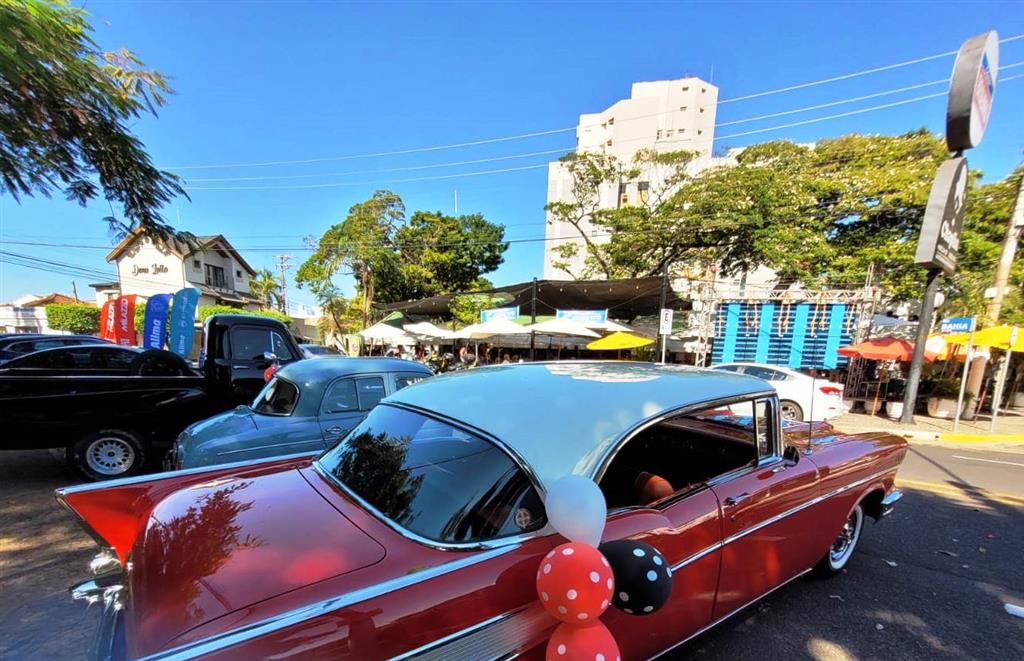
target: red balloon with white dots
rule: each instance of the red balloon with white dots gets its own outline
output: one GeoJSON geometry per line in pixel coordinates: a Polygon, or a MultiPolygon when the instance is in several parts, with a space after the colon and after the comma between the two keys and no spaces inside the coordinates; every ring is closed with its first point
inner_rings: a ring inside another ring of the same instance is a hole
{"type": "Polygon", "coordinates": [[[586,624],[596,621],[609,606],[614,592],[614,576],[609,563],[602,553],[594,547],[581,543],[565,543],[555,548],[541,561],[537,576],[537,592],[542,604],[551,615],[564,622],[575,625],[586,624]]]}
{"type": "Polygon", "coordinates": [[[604,624],[598,620],[590,624],[582,625],[562,623],[553,632],[546,649],[545,661],[621,661],[619,649],[614,637],[604,624]]]}

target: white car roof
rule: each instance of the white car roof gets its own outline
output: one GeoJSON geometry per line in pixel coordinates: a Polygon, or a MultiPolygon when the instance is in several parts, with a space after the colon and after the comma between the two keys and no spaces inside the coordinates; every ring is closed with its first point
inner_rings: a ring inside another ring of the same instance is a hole
{"type": "Polygon", "coordinates": [[[533,473],[545,491],[559,478],[571,473],[594,476],[608,451],[617,446],[617,441],[650,418],[686,408],[700,408],[703,404],[733,397],[775,394],[763,380],[739,374],[690,367],[631,362],[597,361],[564,361],[560,362],[512,364],[472,369],[438,376],[400,390],[384,400],[432,411],[486,432],[508,447],[533,473]]]}

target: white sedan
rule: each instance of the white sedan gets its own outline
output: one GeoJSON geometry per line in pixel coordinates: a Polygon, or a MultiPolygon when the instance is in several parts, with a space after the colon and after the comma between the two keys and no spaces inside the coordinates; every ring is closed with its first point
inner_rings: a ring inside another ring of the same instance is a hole
{"type": "Polygon", "coordinates": [[[770,383],[778,393],[783,417],[787,419],[821,421],[839,416],[844,412],[842,395],[843,385],[832,381],[811,377],[791,369],[775,365],[740,362],[711,366],[716,370],[736,372],[760,378],[770,383]]]}

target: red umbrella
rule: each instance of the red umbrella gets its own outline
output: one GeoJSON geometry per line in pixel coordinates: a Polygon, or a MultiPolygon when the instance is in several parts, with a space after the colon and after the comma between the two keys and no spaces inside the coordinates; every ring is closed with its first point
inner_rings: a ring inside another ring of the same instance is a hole
{"type": "MultiPolygon", "coordinates": [[[[837,349],[839,354],[852,357],[859,357],[871,360],[896,361],[911,361],[915,344],[905,340],[889,337],[872,339],[837,349]]],[[[933,360],[935,354],[926,354],[926,359],[933,360]]]]}

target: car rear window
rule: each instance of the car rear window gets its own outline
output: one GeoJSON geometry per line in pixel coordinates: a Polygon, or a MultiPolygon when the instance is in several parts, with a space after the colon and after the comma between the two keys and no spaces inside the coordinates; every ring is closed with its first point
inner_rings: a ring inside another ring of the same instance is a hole
{"type": "Polygon", "coordinates": [[[277,377],[273,377],[256,398],[251,407],[255,412],[270,415],[281,415],[286,416],[291,414],[297,404],[299,396],[299,390],[295,385],[277,377]]]}
{"type": "Polygon", "coordinates": [[[385,405],[377,407],[337,446],[318,460],[328,474],[391,522],[423,538],[444,543],[480,542],[539,529],[545,521],[541,499],[525,474],[504,450],[477,435],[418,413],[385,405]]]}

